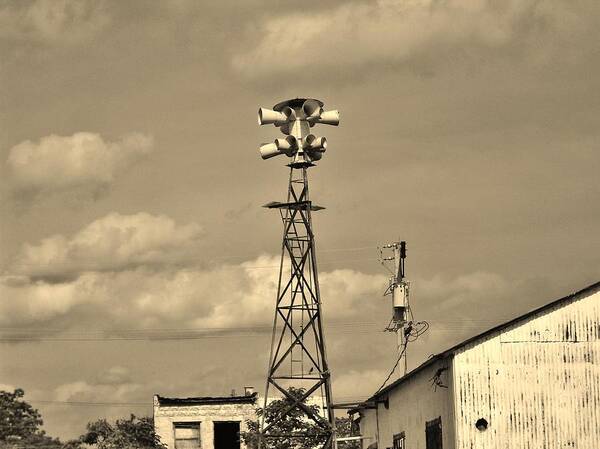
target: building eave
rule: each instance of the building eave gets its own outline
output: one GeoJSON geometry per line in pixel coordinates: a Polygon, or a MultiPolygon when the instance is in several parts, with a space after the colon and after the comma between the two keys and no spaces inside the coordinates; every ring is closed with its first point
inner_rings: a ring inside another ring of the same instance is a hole
{"type": "Polygon", "coordinates": [[[489,329],[466,340],[438,354],[434,355],[421,364],[374,395],[364,402],[366,403],[373,402],[377,402],[380,398],[410,379],[420,372],[438,361],[446,359],[453,356],[455,352],[465,346],[478,340],[482,340],[489,336],[510,326],[525,320],[534,315],[543,312],[556,306],[570,301],[582,296],[586,296],[600,291],[600,281],[599,281],[571,294],[551,302],[508,321],[489,329]]]}
{"type": "Polygon", "coordinates": [[[164,397],[157,395],[158,405],[162,406],[209,405],[216,404],[239,404],[243,403],[250,404],[255,404],[257,397],[257,393],[250,394],[252,395],[217,397],[198,397],[174,398],[164,397]]]}

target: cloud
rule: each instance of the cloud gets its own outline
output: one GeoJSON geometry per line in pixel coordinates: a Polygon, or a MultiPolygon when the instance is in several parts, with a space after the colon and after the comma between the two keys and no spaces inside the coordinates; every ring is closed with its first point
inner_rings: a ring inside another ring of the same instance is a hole
{"type": "MultiPolygon", "coordinates": [[[[177,267],[160,271],[150,270],[143,266],[122,271],[92,271],[81,274],[75,279],[59,283],[6,276],[0,280],[0,295],[8,300],[0,303],[0,324],[8,324],[23,328],[45,324],[47,328],[80,329],[129,329],[216,329],[222,331],[229,329],[244,333],[246,328],[256,329],[260,332],[269,332],[277,288],[279,257],[263,255],[253,260],[233,265],[222,265],[211,268],[177,267]]],[[[321,284],[325,313],[331,313],[337,319],[359,319],[361,311],[374,302],[367,300],[380,294],[384,277],[377,275],[369,275],[349,270],[321,272],[321,284]]],[[[160,333],[146,335],[150,338],[166,336],[160,333]]]]}
{"type": "Polygon", "coordinates": [[[89,292],[89,280],[83,280],[79,283],[49,284],[42,282],[31,283],[24,281],[17,284],[13,281],[15,277],[1,277],[0,282],[0,296],[3,300],[0,304],[0,324],[6,325],[10,323],[19,324],[23,322],[42,322],[53,317],[67,313],[89,292]]]}
{"type": "Polygon", "coordinates": [[[88,41],[109,23],[110,19],[105,7],[105,0],[24,0],[13,2],[4,2],[0,9],[0,38],[46,44],[55,43],[71,45],[88,41]]]}
{"type": "Polygon", "coordinates": [[[523,46],[527,37],[536,33],[543,33],[549,37],[559,34],[565,39],[571,39],[574,32],[578,32],[586,18],[585,10],[596,7],[583,1],[583,6],[570,4],[556,0],[541,2],[534,0],[505,0],[501,1],[481,0],[380,0],[376,2],[349,2],[326,11],[270,16],[248,32],[254,36],[249,42],[257,44],[237,53],[232,60],[233,67],[242,74],[251,77],[271,77],[283,74],[297,74],[301,68],[311,75],[325,71],[329,73],[341,70],[347,75],[346,68],[377,67],[408,63],[414,59],[434,55],[434,60],[447,61],[448,52],[468,53],[469,49],[485,48],[488,52],[501,49],[517,42],[523,46]]]}
{"type": "MultiPolygon", "coordinates": [[[[182,328],[238,328],[246,326],[269,326],[277,288],[279,257],[265,254],[247,262],[209,266],[199,258],[203,232],[198,224],[178,224],[167,216],[142,213],[127,215],[112,213],[96,220],[70,236],[56,235],[45,238],[36,244],[24,244],[0,281],[0,296],[11,299],[0,304],[0,323],[15,322],[23,325],[42,322],[60,322],[66,325],[91,321],[109,323],[115,328],[163,327],[182,328]]],[[[325,308],[334,311],[337,319],[356,317],[357,310],[374,307],[371,297],[378,296],[386,282],[385,276],[367,274],[347,269],[320,272],[321,294],[325,308]]]]}
{"type": "Polygon", "coordinates": [[[117,385],[132,382],[132,377],[129,369],[121,366],[114,366],[98,374],[97,381],[96,381],[98,385],[117,385]]]}
{"type": "MultiPolygon", "coordinates": [[[[56,401],[95,402],[114,402],[119,403],[129,398],[137,392],[143,389],[143,386],[139,383],[132,382],[128,379],[122,381],[110,383],[110,384],[105,383],[89,382],[82,380],[61,384],[54,389],[53,396],[56,401]]],[[[114,370],[113,367],[107,371],[114,370]]]]}
{"type": "Polygon", "coordinates": [[[24,244],[13,265],[13,273],[37,279],[60,280],[77,277],[85,272],[117,271],[144,266],[158,266],[179,264],[193,257],[203,229],[197,224],[178,225],[169,217],[162,215],[152,215],[144,212],[130,215],[111,213],[93,222],[69,238],[59,234],[43,239],[38,245],[24,244]]]}
{"type": "Polygon", "coordinates": [[[68,137],[52,135],[41,138],[39,142],[25,141],[11,148],[6,162],[9,170],[11,188],[17,198],[30,199],[42,195],[66,193],[72,193],[85,197],[98,197],[107,191],[117,176],[152,151],[153,139],[149,136],[138,133],[132,133],[115,142],[107,142],[98,134],[86,132],[79,132],[68,137]]]}
{"type": "Polygon", "coordinates": [[[432,301],[440,302],[441,307],[448,308],[454,307],[458,304],[468,302],[473,302],[477,297],[486,296],[496,296],[507,292],[508,286],[507,281],[497,274],[486,272],[476,272],[458,276],[453,279],[447,279],[439,275],[429,279],[420,281],[419,289],[421,294],[432,301]]]}

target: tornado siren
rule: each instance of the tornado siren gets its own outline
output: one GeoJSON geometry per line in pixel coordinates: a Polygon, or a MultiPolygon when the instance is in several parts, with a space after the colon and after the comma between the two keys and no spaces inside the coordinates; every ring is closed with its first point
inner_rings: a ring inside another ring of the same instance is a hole
{"type": "Polygon", "coordinates": [[[258,125],[272,124],[288,137],[281,139],[275,139],[274,143],[266,143],[260,146],[259,152],[264,160],[281,155],[285,155],[292,159],[289,165],[296,168],[311,166],[313,162],[321,159],[327,147],[327,141],[325,137],[317,137],[309,131],[317,123],[339,126],[339,114],[338,110],[324,111],[322,101],[314,99],[297,98],[279,103],[271,109],[260,108],[258,112],[258,125]]]}

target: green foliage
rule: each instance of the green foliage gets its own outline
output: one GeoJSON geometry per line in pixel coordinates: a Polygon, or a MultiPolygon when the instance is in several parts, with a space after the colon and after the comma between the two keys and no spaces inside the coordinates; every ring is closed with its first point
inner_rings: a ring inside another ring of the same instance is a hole
{"type": "MultiPolygon", "coordinates": [[[[335,419],[336,431],[337,437],[347,437],[355,435],[358,433],[354,427],[354,423],[347,417],[339,417],[335,419]]],[[[360,441],[347,441],[345,442],[339,442],[339,449],[360,449],[360,441]]]]}
{"type": "Polygon", "coordinates": [[[29,404],[21,399],[24,395],[24,390],[18,388],[12,393],[4,391],[0,391],[0,441],[3,441],[27,438],[36,434],[43,423],[40,413],[29,404]]]}
{"type": "MultiPolygon", "coordinates": [[[[324,443],[324,437],[313,435],[321,430],[312,420],[307,420],[304,412],[296,406],[286,419],[275,425],[269,433],[280,434],[298,433],[307,435],[307,438],[269,438],[264,440],[263,444],[266,449],[301,449],[318,447],[324,443]]],[[[259,407],[256,411],[259,421],[247,420],[246,424],[248,431],[241,432],[240,436],[249,449],[257,449],[260,426],[259,422],[263,414],[265,415],[265,426],[272,422],[279,416],[281,412],[293,403],[288,397],[269,403],[264,411],[259,407]]],[[[336,433],[338,437],[352,436],[355,432],[352,421],[347,417],[335,418],[336,433]]],[[[340,449],[360,449],[360,441],[349,441],[340,444],[340,449]]],[[[305,389],[291,387],[288,391],[294,398],[299,398],[305,393],[305,389]]],[[[318,414],[318,407],[307,405],[305,401],[301,402],[314,412],[318,414]]]]}
{"type": "Polygon", "coordinates": [[[12,393],[0,390],[0,449],[82,449],[84,444],[93,446],[97,449],[166,449],[155,432],[152,418],[148,417],[139,418],[131,415],[129,419],[119,419],[112,425],[105,419],[100,419],[87,425],[87,432],[77,440],[61,443],[58,439],[47,436],[44,431],[40,429],[43,423],[41,414],[23,399],[24,393],[23,389],[17,389],[12,393]]]}
{"type": "MultiPolygon", "coordinates": [[[[285,419],[277,423],[269,433],[278,434],[284,434],[295,433],[308,435],[304,438],[289,438],[285,437],[277,438],[269,438],[264,440],[263,446],[270,449],[301,449],[315,447],[323,444],[325,440],[323,436],[315,434],[320,432],[320,428],[311,420],[306,418],[305,412],[297,407],[296,407],[289,412],[285,419]]],[[[257,415],[260,420],[264,413],[265,426],[274,421],[281,413],[287,407],[291,406],[292,401],[286,397],[269,403],[264,411],[262,408],[257,408],[257,415]]],[[[249,448],[254,449],[258,448],[258,438],[260,426],[259,421],[246,420],[248,432],[241,432],[241,437],[244,442],[249,448]]],[[[291,387],[287,390],[293,397],[298,398],[305,394],[305,389],[291,387]]],[[[305,401],[301,402],[314,412],[318,414],[318,407],[311,405],[306,405],[305,401]]]]}
{"type": "Polygon", "coordinates": [[[105,419],[100,419],[87,425],[87,432],[79,438],[79,442],[94,446],[98,449],[161,449],[166,448],[154,430],[153,421],[151,417],[143,417],[139,418],[132,414],[128,419],[117,419],[113,426],[105,419]]]}
{"type": "Polygon", "coordinates": [[[25,393],[23,389],[17,388],[14,392],[0,391],[0,449],[36,448],[43,449],[60,449],[62,445],[59,440],[48,436],[40,428],[43,424],[41,414],[28,403],[22,399],[25,393]]]}

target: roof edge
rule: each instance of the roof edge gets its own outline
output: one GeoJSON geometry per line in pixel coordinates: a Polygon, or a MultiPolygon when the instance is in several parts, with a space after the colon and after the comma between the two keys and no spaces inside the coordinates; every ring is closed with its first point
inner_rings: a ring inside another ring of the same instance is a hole
{"type": "Polygon", "coordinates": [[[156,395],[159,406],[182,405],[204,405],[215,404],[238,403],[255,403],[259,393],[254,392],[252,395],[236,396],[212,397],[198,397],[176,398],[163,397],[159,395],[156,395]]]}
{"type": "Polygon", "coordinates": [[[595,293],[600,290],[600,280],[586,287],[568,295],[541,306],[526,313],[491,328],[481,333],[467,339],[438,354],[434,355],[421,364],[380,391],[372,396],[364,402],[375,401],[379,398],[406,381],[435,362],[453,356],[455,351],[464,346],[476,340],[484,338],[489,335],[526,319],[531,316],[551,308],[559,304],[576,298],[590,292],[595,293]]]}

